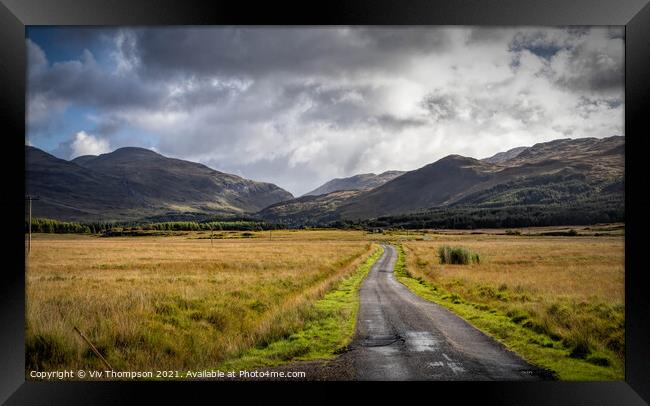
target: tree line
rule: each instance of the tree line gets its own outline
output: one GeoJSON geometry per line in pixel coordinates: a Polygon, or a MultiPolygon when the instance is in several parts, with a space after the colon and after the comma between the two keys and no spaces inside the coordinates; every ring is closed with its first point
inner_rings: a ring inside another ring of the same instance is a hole
{"type": "Polygon", "coordinates": [[[600,205],[583,205],[572,207],[565,205],[536,205],[534,206],[524,206],[497,208],[452,208],[436,209],[413,214],[378,217],[374,219],[353,221],[347,220],[341,220],[330,223],[331,227],[365,229],[388,228],[421,229],[463,229],[496,228],[538,227],[545,226],[580,225],[620,222],[625,221],[624,207],[620,205],[614,205],[607,207],[600,205]]]}
{"type": "MultiPolygon", "coordinates": [[[[67,222],[44,218],[33,218],[31,230],[34,233],[74,233],[87,234],[110,233],[129,231],[213,231],[221,230],[232,231],[263,231],[284,228],[282,225],[258,221],[247,221],[243,220],[231,221],[207,221],[203,222],[189,221],[178,221],[151,223],[141,223],[131,222],[123,223],[101,222],[79,223],[81,222],[67,222]]],[[[29,222],[25,219],[25,232],[29,231],[29,222]]]]}

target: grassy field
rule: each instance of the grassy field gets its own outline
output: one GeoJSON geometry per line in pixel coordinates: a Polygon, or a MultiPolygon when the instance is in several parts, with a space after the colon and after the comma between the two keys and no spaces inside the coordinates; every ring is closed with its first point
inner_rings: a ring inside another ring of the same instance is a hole
{"type": "MultiPolygon", "coordinates": [[[[218,364],[237,358],[253,348],[262,348],[302,330],[309,321],[319,318],[324,311],[314,304],[359,268],[376,249],[361,232],[314,231],[299,233],[286,231],[273,233],[270,242],[267,233],[260,232],[246,238],[240,233],[211,242],[194,233],[173,237],[139,237],[109,238],[69,235],[35,235],[27,271],[27,331],[26,336],[27,370],[50,370],[68,368],[106,369],[73,329],[78,328],[90,339],[115,370],[194,370],[214,367],[218,364]]],[[[355,315],[353,307],[347,318],[355,315]]],[[[275,355],[286,360],[286,354],[275,355]]]]}
{"type": "Polygon", "coordinates": [[[26,352],[27,370],[106,369],[74,330],[77,326],[98,348],[115,370],[155,370],[248,369],[310,359],[329,358],[348,342],[354,330],[358,304],[357,289],[380,251],[376,241],[389,241],[400,247],[397,278],[418,294],[447,307],[533,363],[555,371],[560,379],[623,379],[624,346],[624,248],[623,225],[604,225],[595,227],[537,228],[514,230],[444,230],[377,232],[326,230],[285,230],[250,232],[218,232],[210,242],[210,232],[170,232],[163,236],[113,237],[45,234],[35,234],[27,271],[27,313],[26,352]],[[464,247],[480,255],[480,261],[465,265],[440,264],[439,246],[464,247]]]}
{"type": "Polygon", "coordinates": [[[226,361],[217,367],[222,370],[238,370],[280,365],[289,362],[329,359],[334,357],[349,344],[354,334],[359,305],[358,291],[363,280],[370,270],[375,261],[381,256],[383,249],[378,245],[373,254],[351,274],[343,278],[339,283],[313,305],[317,315],[305,323],[303,328],[287,337],[278,340],[267,345],[252,348],[242,353],[239,357],[226,361]]]}
{"type": "Polygon", "coordinates": [[[555,371],[561,379],[595,380],[624,378],[624,243],[623,236],[574,236],[570,237],[528,236],[524,229],[521,235],[473,234],[427,234],[418,241],[403,240],[402,245],[402,265],[398,271],[399,279],[421,296],[444,305],[534,363],[555,371]],[[440,264],[438,248],[444,245],[463,247],[480,254],[480,262],[467,265],[440,264]]]}

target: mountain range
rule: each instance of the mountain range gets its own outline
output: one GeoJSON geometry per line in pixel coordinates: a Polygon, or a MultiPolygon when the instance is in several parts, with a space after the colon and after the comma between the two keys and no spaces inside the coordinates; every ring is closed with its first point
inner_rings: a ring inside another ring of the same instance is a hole
{"type": "Polygon", "coordinates": [[[447,210],[471,208],[477,210],[491,210],[518,207],[549,207],[561,214],[570,208],[573,214],[582,207],[591,211],[613,211],[622,213],[624,205],[624,136],[601,138],[562,139],[536,144],[513,153],[492,157],[497,159],[482,160],[456,155],[450,155],[423,167],[403,174],[371,190],[343,194],[336,192],[311,198],[302,197],[294,200],[278,203],[264,209],[258,214],[263,218],[270,221],[323,223],[344,220],[355,221],[380,217],[405,215],[443,208],[447,210]]]}
{"type": "Polygon", "coordinates": [[[40,196],[40,200],[33,205],[33,216],[64,220],[89,221],[114,221],[135,220],[181,213],[192,214],[235,215],[255,212],[275,203],[293,198],[292,194],[274,184],[257,182],[214,170],[202,164],[166,157],[147,149],[131,147],[121,148],[109,153],[96,156],[82,156],[69,161],[57,158],[35,147],[26,146],[26,189],[29,194],[40,196]]]}
{"type": "Polygon", "coordinates": [[[396,218],[417,218],[423,221],[433,217],[457,218],[471,212],[472,218],[496,217],[515,214],[524,219],[533,216],[555,222],[590,221],[600,219],[620,221],[624,208],[624,137],[561,139],[512,149],[481,160],[453,154],[411,172],[389,171],[379,174],[364,174],[334,179],[298,198],[273,184],[257,182],[214,170],[201,164],[166,157],[143,148],[122,148],[110,153],[97,156],[81,156],[70,161],[62,160],[33,147],[27,147],[27,193],[41,195],[41,200],[34,204],[34,216],[80,221],[113,220],[142,220],[172,216],[215,215],[245,215],[292,226],[317,225],[385,218],[392,224],[396,218]]]}

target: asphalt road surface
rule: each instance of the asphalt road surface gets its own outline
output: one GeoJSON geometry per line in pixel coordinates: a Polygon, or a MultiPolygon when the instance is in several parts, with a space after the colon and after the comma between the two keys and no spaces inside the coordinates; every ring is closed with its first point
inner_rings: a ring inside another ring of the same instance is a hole
{"type": "Polygon", "coordinates": [[[352,357],[357,380],[539,380],[546,373],[528,363],[445,308],[416,296],[406,287],[395,279],[393,271],[397,257],[395,247],[384,244],[384,253],[372,268],[360,289],[360,304],[356,335],[346,356],[352,357]]]}

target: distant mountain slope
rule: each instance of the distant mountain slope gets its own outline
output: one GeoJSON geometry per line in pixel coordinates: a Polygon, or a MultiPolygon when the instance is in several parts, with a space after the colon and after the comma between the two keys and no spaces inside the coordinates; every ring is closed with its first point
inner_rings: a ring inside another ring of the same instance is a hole
{"type": "Polygon", "coordinates": [[[347,190],[343,191],[337,191],[326,194],[311,196],[304,196],[291,200],[274,204],[264,209],[256,215],[263,219],[270,220],[289,226],[298,225],[315,225],[324,222],[333,221],[338,219],[337,209],[343,204],[360,195],[363,192],[356,190],[347,190]]]}
{"type": "Polygon", "coordinates": [[[313,196],[331,193],[331,192],[347,190],[369,190],[377,187],[405,173],[404,171],[387,171],[377,175],[373,173],[355,175],[351,177],[343,178],[336,178],[305,194],[302,196],[313,196]]]}
{"type": "Polygon", "coordinates": [[[565,209],[571,207],[572,216],[580,212],[581,207],[593,212],[621,213],[624,207],[624,136],[616,136],[602,139],[590,138],[556,140],[538,144],[510,154],[510,150],[499,156],[497,164],[453,154],[416,170],[408,172],[371,190],[363,191],[342,198],[332,199],[326,195],[322,198],[328,202],[327,210],[319,211],[317,201],[302,202],[290,201],[275,204],[272,210],[266,209],[262,214],[271,221],[276,216],[302,218],[308,216],[311,222],[339,220],[359,220],[389,216],[399,216],[436,209],[463,210],[486,210],[533,207],[543,211],[545,206],[553,209],[554,215],[561,216],[565,209]]]}
{"type": "Polygon", "coordinates": [[[84,163],[95,159],[99,156],[93,155],[82,155],[84,156],[79,156],[71,160],[70,161],[70,162],[83,166],[84,163]]]}
{"type": "Polygon", "coordinates": [[[488,163],[497,164],[514,158],[529,147],[516,147],[504,152],[500,152],[492,156],[487,158],[481,159],[481,161],[488,163]]]}
{"type": "Polygon", "coordinates": [[[367,192],[340,208],[339,212],[343,218],[370,218],[384,215],[408,213],[424,208],[448,204],[457,196],[463,193],[475,185],[489,179],[489,173],[493,166],[471,158],[463,157],[459,155],[450,155],[435,162],[417,170],[411,171],[379,187],[367,192]]]}
{"type": "Polygon", "coordinates": [[[290,193],[272,184],[252,181],[233,175],[217,171],[200,164],[166,157],[146,149],[128,147],[97,156],[83,156],[70,161],[61,160],[36,148],[26,146],[27,176],[27,188],[29,193],[41,195],[42,200],[34,206],[34,215],[67,220],[119,220],[136,219],[168,213],[191,212],[219,214],[255,212],[269,205],[294,198],[290,193]]]}
{"type": "Polygon", "coordinates": [[[27,193],[40,196],[40,200],[33,204],[33,215],[58,219],[102,218],[104,213],[122,213],[126,215],[131,210],[143,209],[139,203],[130,197],[125,186],[120,180],[113,177],[85,169],[74,163],[57,158],[37,148],[26,146],[26,189],[27,193]]]}
{"type": "Polygon", "coordinates": [[[623,203],[624,137],[616,136],[602,139],[590,138],[558,140],[537,144],[521,152],[515,157],[498,165],[456,155],[452,155],[417,170],[410,172],[360,196],[339,209],[342,218],[366,218],[407,213],[442,206],[459,206],[502,207],[535,204],[575,203],[587,199],[601,199],[606,195],[623,203]]]}

